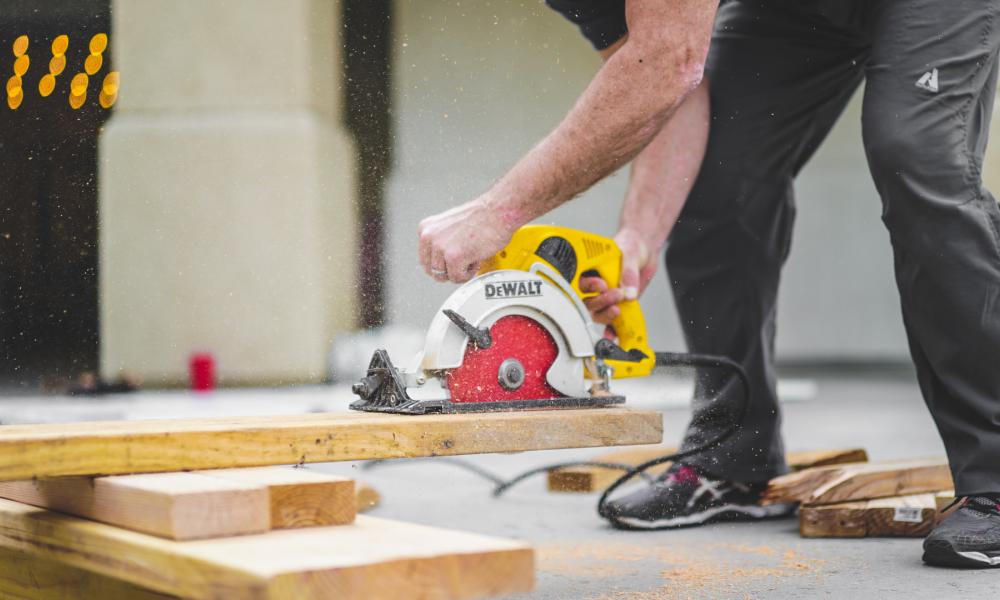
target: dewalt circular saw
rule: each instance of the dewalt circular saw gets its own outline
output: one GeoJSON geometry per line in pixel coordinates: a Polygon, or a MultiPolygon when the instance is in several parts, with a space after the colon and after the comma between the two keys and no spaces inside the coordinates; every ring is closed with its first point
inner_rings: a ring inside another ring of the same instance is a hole
{"type": "Polygon", "coordinates": [[[600,276],[612,287],[620,285],[621,251],[610,238],[561,227],[531,225],[519,228],[506,248],[486,262],[476,277],[456,289],[437,312],[430,325],[423,350],[408,368],[396,368],[384,350],[375,351],[366,376],[352,387],[359,399],[350,406],[355,410],[415,414],[612,405],[624,402],[624,398],[610,392],[610,379],[649,375],[657,362],[649,345],[643,316],[638,300],[621,302],[619,315],[612,324],[617,341],[604,337],[605,327],[592,321],[579,286],[581,277],[600,276]]]}

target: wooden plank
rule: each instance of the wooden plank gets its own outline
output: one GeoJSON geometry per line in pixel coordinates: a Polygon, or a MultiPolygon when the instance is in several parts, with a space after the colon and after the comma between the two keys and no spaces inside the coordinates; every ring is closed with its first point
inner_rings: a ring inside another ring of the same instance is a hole
{"type": "MultiPolygon", "coordinates": [[[[554,492],[582,492],[586,493],[604,490],[623,474],[622,470],[581,466],[549,471],[547,475],[548,490],[554,492]]],[[[624,449],[606,452],[592,458],[593,462],[611,463],[635,466],[652,459],[677,452],[675,447],[657,445],[644,447],[624,449]]],[[[646,472],[654,477],[669,468],[670,463],[665,463],[646,472]]]]}
{"type": "Polygon", "coordinates": [[[138,533],[6,500],[0,500],[0,546],[119,579],[145,588],[187,598],[313,599],[318,598],[393,600],[400,598],[475,598],[531,591],[533,584],[533,552],[529,546],[513,541],[361,516],[351,525],[278,530],[265,533],[217,539],[178,542],[138,533]]]}
{"type": "Polygon", "coordinates": [[[766,504],[781,502],[800,502],[804,504],[829,504],[941,491],[953,488],[950,471],[944,458],[917,460],[851,464],[812,468],[773,479],[761,500],[766,504]]]}
{"type": "Polygon", "coordinates": [[[308,414],[294,416],[164,420],[0,426],[0,481],[75,475],[106,475],[338,461],[505,452],[565,448],[659,443],[662,438],[662,415],[658,412],[617,407],[605,408],[414,416],[365,413],[308,414]]]}
{"type": "Polygon", "coordinates": [[[834,504],[803,506],[800,510],[800,532],[803,537],[925,537],[936,523],[937,508],[934,494],[914,495],[834,504]]]}
{"type": "Polygon", "coordinates": [[[269,492],[266,487],[181,472],[108,477],[72,477],[53,479],[0,482],[0,497],[17,501],[167,538],[180,540],[217,537],[264,532],[270,528],[269,492]]]}
{"type": "MultiPolygon", "coordinates": [[[[555,492],[592,492],[603,491],[622,475],[622,470],[584,466],[553,470],[548,473],[548,490],[555,492]]],[[[866,450],[859,448],[846,449],[801,451],[788,453],[787,460],[790,468],[795,471],[818,466],[868,461],[866,450]]],[[[667,446],[652,446],[617,450],[603,453],[593,458],[594,462],[613,463],[635,466],[652,459],[676,452],[676,448],[667,446]]],[[[665,463],[646,472],[655,476],[668,469],[671,463],[665,463]]]]}
{"type": "Polygon", "coordinates": [[[355,482],[355,494],[356,508],[357,512],[365,512],[378,506],[381,502],[381,496],[375,488],[363,482],[355,482]]]}
{"type": "Polygon", "coordinates": [[[275,529],[347,524],[353,522],[356,514],[355,485],[354,480],[300,468],[259,467],[250,468],[197,471],[199,475],[218,478],[243,484],[264,487],[270,492],[270,528],[275,529]]]}
{"type": "Polygon", "coordinates": [[[87,599],[110,600],[168,600],[176,597],[144,589],[132,584],[51,560],[43,559],[28,553],[15,551],[0,547],[0,598],[17,598],[27,600],[74,600],[87,599]]]}
{"type": "Polygon", "coordinates": [[[866,450],[862,448],[849,448],[845,449],[834,449],[797,451],[789,453],[786,458],[789,468],[794,472],[822,466],[836,465],[868,462],[868,456],[866,450]]]}

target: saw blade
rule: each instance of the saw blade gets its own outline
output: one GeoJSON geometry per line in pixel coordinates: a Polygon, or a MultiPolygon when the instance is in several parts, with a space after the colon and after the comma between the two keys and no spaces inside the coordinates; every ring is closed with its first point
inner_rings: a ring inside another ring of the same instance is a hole
{"type": "Polygon", "coordinates": [[[462,364],[446,373],[446,383],[452,402],[461,403],[539,400],[563,397],[560,393],[548,384],[546,376],[558,353],[557,345],[547,329],[531,318],[519,315],[509,315],[499,319],[489,328],[493,343],[487,348],[481,348],[470,342],[466,348],[462,364]]]}

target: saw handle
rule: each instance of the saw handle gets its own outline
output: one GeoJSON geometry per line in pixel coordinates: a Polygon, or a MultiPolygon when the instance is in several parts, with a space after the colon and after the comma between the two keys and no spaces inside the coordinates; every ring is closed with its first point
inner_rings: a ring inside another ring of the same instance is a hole
{"type": "MultiPolygon", "coordinates": [[[[640,377],[649,375],[655,367],[655,356],[649,345],[644,315],[638,299],[621,301],[618,305],[619,313],[610,325],[616,336],[620,347],[626,352],[636,349],[646,357],[639,361],[606,359],[606,363],[614,368],[615,377],[640,377]]],[[[617,261],[602,268],[590,269],[581,273],[573,286],[583,298],[594,297],[596,293],[584,294],[579,291],[579,279],[586,276],[595,275],[601,277],[611,288],[620,287],[621,271],[621,253],[615,244],[612,253],[617,255],[617,261]]]]}
{"type": "MultiPolygon", "coordinates": [[[[622,252],[613,239],[569,228],[546,225],[528,225],[517,229],[507,247],[482,265],[481,273],[501,269],[529,270],[533,264],[543,261],[560,273],[580,298],[588,298],[597,294],[581,292],[579,279],[584,275],[595,274],[605,280],[610,288],[621,287],[622,252]]],[[[636,349],[646,357],[640,360],[605,360],[614,370],[613,378],[648,376],[655,367],[655,358],[646,334],[645,320],[638,299],[619,303],[619,315],[611,324],[618,338],[618,345],[627,353],[636,349]]]]}

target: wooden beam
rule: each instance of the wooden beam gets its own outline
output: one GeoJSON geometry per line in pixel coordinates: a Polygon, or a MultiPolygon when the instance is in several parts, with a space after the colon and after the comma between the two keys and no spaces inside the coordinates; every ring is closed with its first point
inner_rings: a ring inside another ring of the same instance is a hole
{"type": "Polygon", "coordinates": [[[72,477],[53,479],[0,482],[0,497],[142,532],[178,540],[218,537],[266,532],[270,527],[269,493],[266,487],[208,477],[192,473],[181,472],[110,477],[72,477]]]}
{"type": "Polygon", "coordinates": [[[417,416],[364,413],[311,414],[282,417],[256,417],[0,426],[0,481],[74,475],[106,475],[336,461],[452,455],[656,443],[662,440],[662,417],[660,412],[622,408],[577,409],[417,416]]]}
{"type": "Polygon", "coordinates": [[[365,512],[378,506],[381,502],[381,496],[375,488],[363,482],[355,482],[355,500],[357,512],[365,512]]]}
{"type": "Polygon", "coordinates": [[[934,494],[915,495],[824,505],[803,506],[800,510],[800,532],[803,537],[925,537],[936,523],[937,508],[934,494]]]}
{"type": "MultiPolygon", "coordinates": [[[[603,491],[622,475],[622,470],[581,466],[555,470],[548,472],[548,490],[554,492],[592,492],[603,491]]],[[[834,450],[817,450],[788,453],[787,460],[790,468],[795,471],[818,466],[868,461],[866,450],[859,448],[834,450]]],[[[600,454],[591,460],[596,462],[624,464],[633,467],[655,458],[677,452],[676,448],[667,446],[653,446],[616,450],[600,454]]],[[[668,469],[671,463],[665,463],[647,471],[653,477],[668,469]]]]}
{"type": "Polygon", "coordinates": [[[300,468],[259,467],[255,468],[225,469],[201,471],[195,473],[242,484],[263,487],[269,491],[270,501],[270,528],[275,529],[347,524],[353,522],[356,514],[355,485],[354,480],[300,468]]]}
{"type": "Polygon", "coordinates": [[[531,591],[533,584],[533,551],[523,543],[361,516],[352,525],[303,528],[218,539],[181,542],[167,540],[0,499],[0,546],[118,579],[159,592],[189,598],[311,599],[316,598],[362,599],[434,598],[447,599],[476,598],[531,591]]]}
{"type": "Polygon", "coordinates": [[[926,493],[952,489],[953,485],[948,465],[944,459],[917,460],[839,465],[809,469],[777,478],[771,481],[762,500],[765,504],[781,502],[800,502],[804,504],[827,504],[926,493]]]}
{"type": "Polygon", "coordinates": [[[0,547],[0,598],[14,598],[28,600],[67,600],[88,599],[111,600],[169,600],[177,597],[144,589],[132,584],[51,560],[43,559],[27,553],[0,547]]]}

